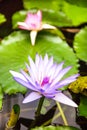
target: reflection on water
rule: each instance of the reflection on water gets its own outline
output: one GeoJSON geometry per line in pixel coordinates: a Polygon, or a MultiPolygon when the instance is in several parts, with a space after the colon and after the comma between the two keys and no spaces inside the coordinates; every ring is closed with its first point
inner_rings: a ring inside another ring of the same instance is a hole
{"type": "MultiPolygon", "coordinates": [[[[19,104],[20,106],[20,111],[21,109],[20,113],[19,124],[21,121],[21,130],[27,130],[27,125],[29,121],[28,119],[34,119],[35,114],[34,116],[34,114],[37,106],[38,101],[35,101],[30,103],[24,104],[22,103],[23,99],[23,96],[20,94],[16,95],[9,96],[7,95],[6,94],[3,106],[3,109],[1,113],[0,111],[0,130],[5,130],[5,125],[9,117],[9,113],[11,110],[14,104],[19,104]]],[[[75,119],[76,118],[75,115],[76,115],[75,110],[73,107],[71,107],[61,104],[62,106],[66,117],[69,125],[74,126],[79,128],[80,127],[76,124],[75,119]]],[[[59,124],[63,124],[63,121],[61,117],[59,117],[59,118],[53,121],[53,123],[59,124]]],[[[58,112],[59,113],[57,109],[55,112],[55,114],[56,116],[58,112]]],[[[54,104],[54,103],[53,101],[51,104],[51,108],[54,104]]],[[[20,130],[18,127],[16,130],[20,130]]]]}
{"type": "MultiPolygon", "coordinates": [[[[20,109],[21,109],[20,113],[20,117],[28,118],[32,118],[30,119],[34,118],[35,107],[36,107],[38,101],[30,103],[31,104],[26,103],[28,104],[22,104],[23,96],[20,94],[16,95],[9,96],[7,95],[6,94],[5,99],[3,105],[3,109],[0,113],[0,130],[4,130],[5,126],[5,124],[7,121],[9,117],[10,112],[9,114],[10,110],[11,111],[13,105],[16,104],[20,104],[20,109]]],[[[24,126],[23,129],[24,130],[26,130],[24,126]]]]}

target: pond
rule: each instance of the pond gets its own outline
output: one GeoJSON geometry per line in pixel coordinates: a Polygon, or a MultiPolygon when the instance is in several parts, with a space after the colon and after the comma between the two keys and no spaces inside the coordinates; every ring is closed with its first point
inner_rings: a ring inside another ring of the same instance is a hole
{"type": "MultiPolygon", "coordinates": [[[[58,130],[62,129],[73,130],[87,130],[87,14],[84,12],[87,12],[87,3],[85,0],[81,1],[69,0],[53,0],[49,1],[31,0],[10,0],[6,1],[4,0],[0,0],[0,130],[11,130],[6,128],[6,124],[9,120],[14,105],[20,105],[20,114],[18,115],[18,119],[13,130],[28,130],[32,128],[38,126],[38,127],[42,126],[44,130],[49,126],[53,126],[54,130],[58,127],[58,130]],[[43,99],[43,102],[40,101],[43,99]]],[[[11,121],[15,120],[15,118],[11,118],[11,121]]]]}
{"type": "MultiPolygon", "coordinates": [[[[20,118],[19,116],[20,124],[19,122],[20,126],[20,130],[26,130],[28,129],[27,126],[29,123],[29,119],[34,119],[35,115],[34,112],[35,114],[37,103],[38,105],[38,101],[33,102],[29,104],[29,103],[25,105],[22,103],[23,97],[21,94],[17,94],[17,95],[10,96],[6,95],[4,102],[2,111],[0,113],[0,129],[3,130],[5,129],[6,123],[8,121],[10,114],[11,111],[14,104],[20,104],[20,118]]],[[[80,128],[78,124],[74,121],[76,121],[76,114],[75,116],[76,110],[73,108],[62,104],[62,107],[64,111],[66,117],[69,125],[75,127],[80,128]]],[[[52,124],[61,125],[63,124],[63,121],[61,117],[58,118],[53,120],[52,123],[52,124]]],[[[52,100],[51,105],[49,109],[56,104],[52,100]]],[[[54,114],[55,116],[58,112],[57,108],[56,107],[54,114]]],[[[18,128],[15,128],[15,130],[19,130],[19,125],[17,126],[18,128]]],[[[68,93],[66,94],[70,96],[68,93]]]]}

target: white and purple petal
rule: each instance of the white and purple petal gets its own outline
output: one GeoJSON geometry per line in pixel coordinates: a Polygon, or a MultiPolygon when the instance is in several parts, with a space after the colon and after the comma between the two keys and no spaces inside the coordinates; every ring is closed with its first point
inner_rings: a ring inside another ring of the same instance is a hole
{"type": "Polygon", "coordinates": [[[32,79],[25,71],[22,70],[20,71],[22,75],[26,78],[26,80],[32,84],[34,87],[36,85],[34,81],[32,79]]]}
{"type": "Polygon", "coordinates": [[[9,72],[11,73],[13,77],[19,78],[24,81],[27,82],[28,82],[26,78],[20,73],[10,70],[9,72]]]}
{"type": "Polygon", "coordinates": [[[40,60],[39,55],[37,53],[35,59],[35,64],[37,68],[38,68],[40,60]]]}
{"type": "Polygon", "coordinates": [[[78,107],[76,103],[74,102],[69,98],[62,93],[60,92],[56,94],[55,97],[51,98],[54,100],[67,105],[74,107],[78,107]]]}
{"type": "Polygon", "coordinates": [[[52,86],[53,86],[58,83],[61,79],[71,68],[70,65],[69,67],[62,69],[54,79],[51,85],[52,86]]]}
{"type": "Polygon", "coordinates": [[[31,92],[23,101],[23,103],[26,103],[34,101],[42,97],[42,95],[40,93],[36,92],[31,92]]]}
{"type": "Polygon", "coordinates": [[[36,80],[38,75],[37,68],[35,64],[29,55],[28,59],[29,59],[30,66],[28,67],[30,75],[34,81],[35,80],[36,80]]]}
{"type": "Polygon", "coordinates": [[[70,99],[62,93],[59,89],[60,88],[76,80],[76,78],[80,75],[78,74],[74,75],[67,78],[63,80],[61,80],[66,73],[72,68],[70,67],[63,69],[62,70],[64,62],[60,63],[61,64],[53,63],[53,57],[52,57],[49,59],[47,54],[42,58],[43,57],[37,54],[35,58],[35,63],[30,56],[28,59],[29,59],[29,66],[27,63],[26,66],[28,70],[28,73],[24,72],[26,71],[21,70],[21,73],[18,73],[14,71],[10,71],[10,72],[13,76],[13,77],[17,82],[26,87],[29,89],[33,90],[35,92],[30,93],[24,100],[23,103],[25,103],[33,101],[40,98],[40,97],[45,96],[47,98],[52,98],[52,99],[71,106],[77,107],[77,105],[70,99]]]}
{"type": "Polygon", "coordinates": [[[56,84],[57,88],[56,86],[55,89],[60,88],[63,86],[65,86],[75,81],[76,79],[79,75],[80,74],[76,74],[76,75],[71,76],[63,80],[56,84]]]}

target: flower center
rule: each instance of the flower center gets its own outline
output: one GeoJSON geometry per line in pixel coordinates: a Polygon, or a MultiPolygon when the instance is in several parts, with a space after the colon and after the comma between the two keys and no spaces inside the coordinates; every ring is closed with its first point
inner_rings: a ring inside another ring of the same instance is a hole
{"type": "Polygon", "coordinates": [[[41,85],[42,86],[43,86],[48,83],[49,83],[49,78],[47,77],[45,77],[42,82],[41,85]]]}

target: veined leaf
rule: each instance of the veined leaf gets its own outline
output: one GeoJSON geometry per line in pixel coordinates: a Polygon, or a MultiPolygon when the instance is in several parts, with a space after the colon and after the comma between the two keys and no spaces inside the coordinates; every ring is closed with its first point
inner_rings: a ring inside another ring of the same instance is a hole
{"type": "Polygon", "coordinates": [[[82,29],[81,29],[79,33],[76,34],[74,41],[74,48],[79,59],[83,60],[83,61],[87,62],[87,27],[86,27],[82,29]]]}

